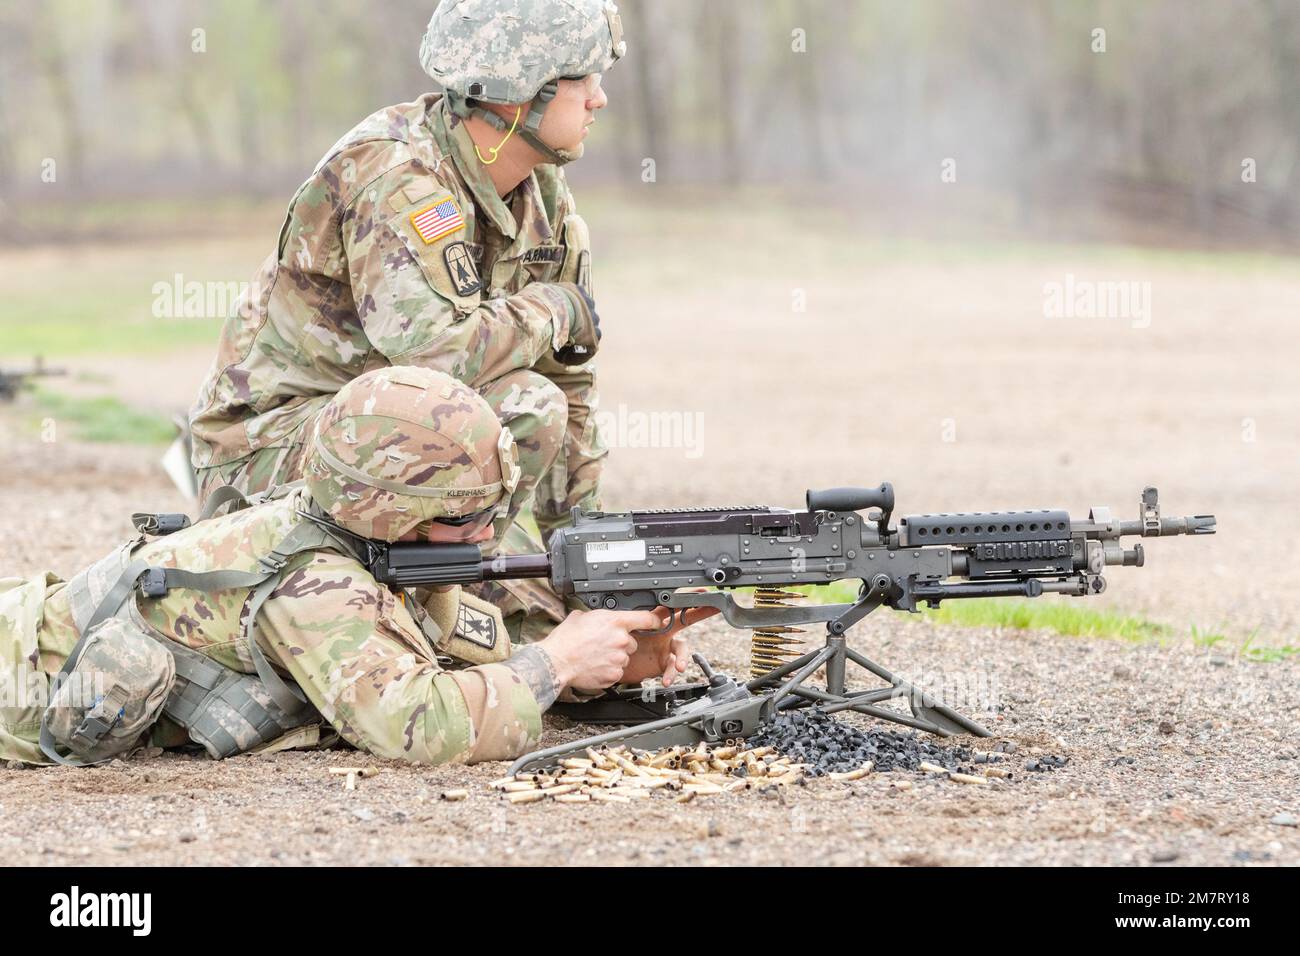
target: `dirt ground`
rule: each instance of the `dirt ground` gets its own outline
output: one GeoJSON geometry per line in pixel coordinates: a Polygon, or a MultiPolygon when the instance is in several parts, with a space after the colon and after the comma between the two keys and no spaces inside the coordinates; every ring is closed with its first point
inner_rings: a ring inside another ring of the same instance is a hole
{"type": "MultiPolygon", "coordinates": [[[[1294,662],[1261,666],[1173,648],[1006,632],[940,628],[882,616],[856,644],[883,661],[929,673],[973,662],[996,676],[1003,719],[984,718],[1003,740],[1019,745],[1005,764],[1015,775],[978,788],[901,772],[881,773],[851,784],[822,780],[777,791],[704,797],[682,806],[663,795],[628,805],[511,805],[485,784],[503,773],[503,764],[425,769],[346,752],[290,753],[225,761],[170,755],[119,762],[101,769],[0,770],[0,857],[10,864],[625,864],[1027,864],[1174,865],[1295,864],[1300,862],[1300,830],[1269,822],[1297,808],[1296,685],[1300,670],[1294,662]],[[383,770],[348,793],[330,766],[379,766],[383,770]],[[1044,773],[1024,770],[1037,751],[1070,759],[1064,768],[1044,773]],[[469,787],[470,798],[450,804],[439,799],[443,790],[469,787]],[[900,778],[914,782],[910,790],[891,787],[900,778]]],[[[744,642],[709,626],[699,645],[718,664],[739,671],[744,642]]],[[[581,733],[548,720],[547,745],[581,733]]],[[[961,742],[987,748],[991,742],[961,737],[961,742]]]]}
{"type": "MultiPolygon", "coordinates": [[[[1062,248],[992,259],[940,249],[922,256],[834,242],[823,223],[798,227],[782,242],[757,243],[743,214],[700,235],[668,213],[635,235],[595,220],[594,235],[608,235],[609,265],[596,278],[607,335],[600,363],[611,444],[607,504],[616,507],[759,503],[797,507],[807,487],[895,482],[900,513],[1064,506],[1078,516],[1097,503],[1133,518],[1142,486],[1158,485],[1167,514],[1216,513],[1216,537],[1149,542],[1145,569],[1111,568],[1109,591],[1091,605],[1143,614],[1186,636],[1192,627],[1226,635],[1209,649],[1180,636],[1159,644],[941,626],[882,610],[854,629],[852,643],[900,672],[983,676],[993,683],[1001,710],[982,718],[1016,746],[1012,779],[974,788],[897,772],[846,785],[822,780],[772,796],[741,792],[678,805],[658,798],[628,805],[508,805],[484,787],[503,767],[416,769],[347,753],[296,753],[223,762],[169,755],[85,771],[0,769],[0,858],[9,863],[766,863],[1300,864],[1299,659],[1250,663],[1240,647],[1300,645],[1293,544],[1300,535],[1300,376],[1295,375],[1300,268],[1062,248]],[[1044,318],[1044,284],[1065,278],[1150,282],[1153,320],[1044,318]],[[384,771],[347,793],[328,766],[381,765],[384,771]],[[1070,758],[1064,769],[1039,773],[1022,769],[1037,751],[1070,758]],[[440,792],[468,785],[469,800],[444,804],[440,792]]],[[[21,408],[0,412],[2,573],[72,572],[124,536],[131,511],[187,508],[155,466],[160,449],[39,441],[21,408]]],[[[111,390],[133,403],[167,410],[187,405],[210,354],[195,349],[169,356],[84,358],[67,363],[111,377],[111,390]]],[[[716,664],[741,673],[748,639],[709,622],[697,642],[716,664]]],[[[580,732],[550,720],[546,745],[580,732]]]]}

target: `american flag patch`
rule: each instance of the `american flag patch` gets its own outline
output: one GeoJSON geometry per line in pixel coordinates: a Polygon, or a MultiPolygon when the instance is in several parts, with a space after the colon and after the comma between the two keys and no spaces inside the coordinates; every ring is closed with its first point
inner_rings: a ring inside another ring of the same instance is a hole
{"type": "Polygon", "coordinates": [[[411,214],[410,220],[417,233],[425,243],[429,244],[450,233],[464,227],[464,221],[459,209],[452,198],[448,197],[411,214]]]}

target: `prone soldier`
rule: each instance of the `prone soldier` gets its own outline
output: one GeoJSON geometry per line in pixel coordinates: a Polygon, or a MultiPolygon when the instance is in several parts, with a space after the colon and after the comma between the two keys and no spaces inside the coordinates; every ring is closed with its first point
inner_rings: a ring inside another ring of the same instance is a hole
{"type": "MultiPolygon", "coordinates": [[[[578,700],[616,682],[660,676],[669,683],[687,664],[680,627],[638,641],[631,632],[663,628],[665,611],[572,612],[540,642],[512,649],[499,610],[454,586],[421,593],[381,586],[365,568],[368,541],[479,542],[490,538],[493,519],[518,488],[519,467],[513,440],[485,399],[463,383],[427,368],[389,367],[364,374],[343,387],[314,419],[301,482],[278,489],[260,501],[188,526],[182,515],[136,515],[137,537],[65,583],[52,574],[0,580],[0,759],[81,764],[105,760],[150,740],[161,746],[198,743],[216,758],[336,733],[350,745],[378,755],[425,763],[503,759],[529,751],[539,738],[542,714],[559,696],[578,700]]],[[[211,500],[218,507],[241,497],[227,490],[211,500]]]]}

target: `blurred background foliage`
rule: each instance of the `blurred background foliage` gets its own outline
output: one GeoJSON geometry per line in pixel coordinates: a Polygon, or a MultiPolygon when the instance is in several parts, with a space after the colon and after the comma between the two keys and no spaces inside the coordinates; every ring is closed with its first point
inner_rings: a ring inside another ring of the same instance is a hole
{"type": "MultiPolygon", "coordinates": [[[[681,194],[778,191],[786,200],[836,208],[881,231],[949,234],[954,228],[1035,238],[1098,239],[1209,247],[1290,247],[1300,232],[1300,3],[1295,0],[948,0],[622,0],[631,54],[605,77],[610,100],[572,177],[585,186],[644,195],[645,159],[653,159],[656,185],[681,194]],[[940,182],[941,162],[956,160],[957,183],[940,182]],[[1256,182],[1244,183],[1242,163],[1254,160],[1256,182]],[[1098,28],[1105,30],[1105,52],[1093,52],[1098,28]]],[[[239,223],[248,207],[283,203],[329,146],[367,113],[429,90],[416,53],[433,0],[44,0],[40,4],[5,0],[0,11],[0,242],[219,230],[239,223]],[[56,161],[55,182],[41,179],[47,158],[56,161]]]]}

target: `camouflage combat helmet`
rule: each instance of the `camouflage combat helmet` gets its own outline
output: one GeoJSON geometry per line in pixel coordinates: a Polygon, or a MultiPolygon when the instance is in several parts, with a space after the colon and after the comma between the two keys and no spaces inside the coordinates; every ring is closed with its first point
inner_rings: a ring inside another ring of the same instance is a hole
{"type": "Polygon", "coordinates": [[[323,411],[314,430],[305,470],[306,486],[318,508],[344,529],[368,538],[392,542],[429,519],[462,517],[493,507],[512,493],[520,476],[512,434],[503,427],[486,401],[472,389],[444,373],[417,367],[389,367],[367,373],[346,384],[323,411]]]}
{"type": "Polygon", "coordinates": [[[544,112],[555,95],[559,78],[577,78],[606,70],[626,52],[620,17],[613,0],[441,0],[431,19],[421,44],[420,57],[423,69],[445,89],[450,108],[463,118],[475,114],[503,133],[510,127],[500,117],[476,104],[481,102],[505,105],[534,102],[518,134],[553,163],[560,164],[579,158],[582,150],[556,150],[541,140],[538,131],[544,112]]]}

